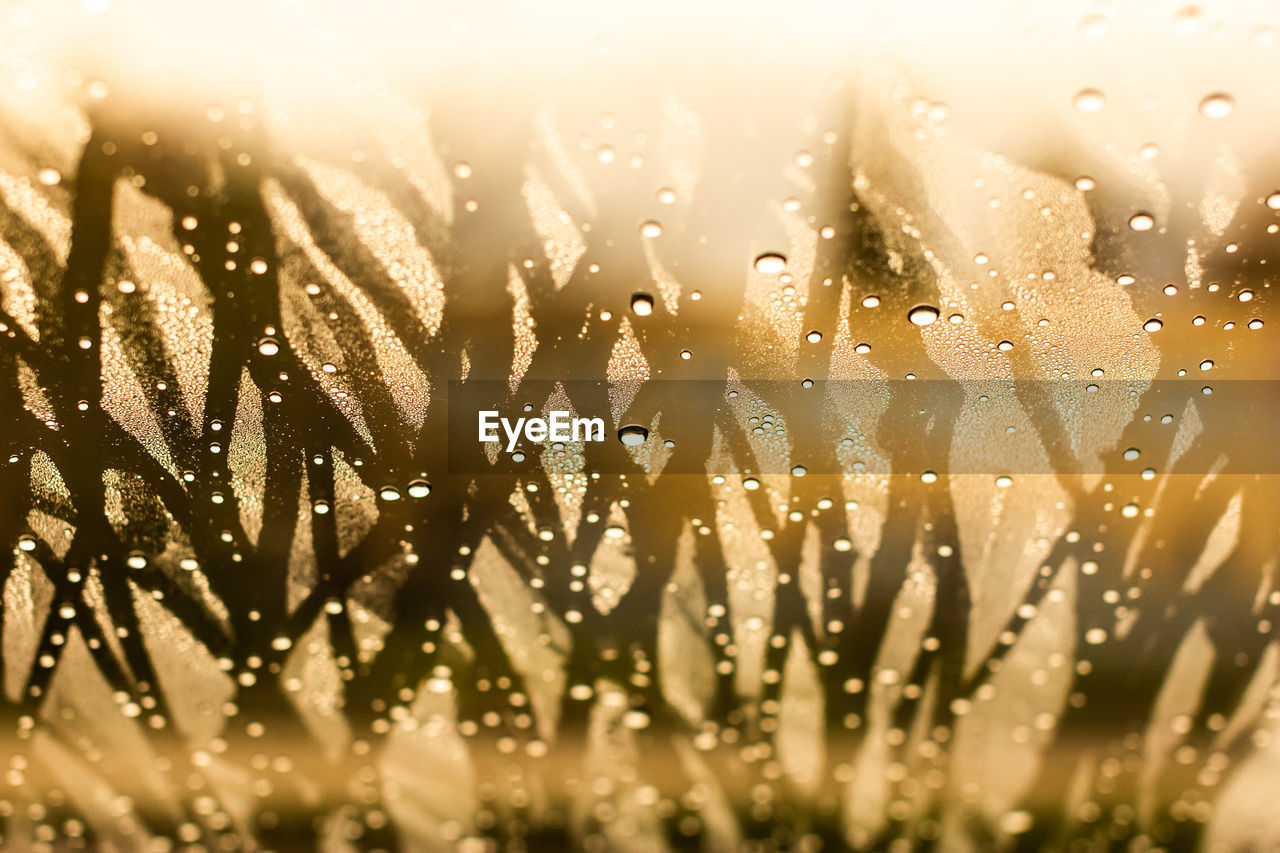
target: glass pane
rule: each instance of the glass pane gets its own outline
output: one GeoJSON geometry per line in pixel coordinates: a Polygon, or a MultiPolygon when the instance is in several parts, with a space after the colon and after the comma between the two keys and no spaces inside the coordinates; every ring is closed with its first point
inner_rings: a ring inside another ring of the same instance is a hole
{"type": "Polygon", "coordinates": [[[0,848],[17,850],[660,851],[664,850],[1278,850],[1280,366],[1270,292],[1280,238],[1276,8],[1246,1],[1219,6],[891,3],[370,5],[24,0],[0,8],[0,652],[0,848]]]}

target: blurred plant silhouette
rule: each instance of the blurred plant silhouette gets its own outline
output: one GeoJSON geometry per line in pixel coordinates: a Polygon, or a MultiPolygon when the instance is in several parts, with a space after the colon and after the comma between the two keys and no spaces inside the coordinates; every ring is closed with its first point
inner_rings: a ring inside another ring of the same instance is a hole
{"type": "MultiPolygon", "coordinates": [[[[1168,298],[1114,283],[1132,264],[1121,205],[1101,189],[1086,198],[1046,165],[1020,166],[984,153],[985,190],[1010,199],[994,228],[1014,261],[962,311],[975,233],[937,185],[953,154],[907,138],[932,126],[906,99],[841,96],[790,207],[742,176],[775,173],[795,156],[790,140],[744,139],[740,113],[653,96],[628,119],[655,132],[653,165],[564,144],[555,111],[515,110],[477,93],[429,112],[405,99],[373,100],[375,115],[297,152],[270,133],[267,109],[250,100],[225,116],[155,114],[108,99],[92,109],[74,170],[48,180],[17,133],[0,175],[2,439],[0,538],[14,549],[3,567],[4,846],[266,849],[798,849],[1194,849],[1241,768],[1267,754],[1275,785],[1276,478],[1251,474],[1231,416],[1202,399],[1201,383],[1151,384],[1198,349],[1161,352],[1141,324],[1160,310],[1165,327],[1231,320],[1203,288],[1168,298]],[[613,385],[567,400],[575,411],[650,426],[642,452],[611,442],[531,455],[522,477],[449,472],[447,382],[508,379],[516,402],[523,381],[607,378],[613,385]],[[1040,315],[1086,332],[1057,342],[1077,368],[1105,355],[1133,388],[1084,415],[1063,410],[1051,387],[1063,369],[1036,336],[1040,315]],[[979,451],[1011,422],[1055,474],[922,476],[922,461],[979,451]],[[785,401],[762,396],[770,381],[862,379],[877,395],[830,399],[822,420],[788,418],[785,401]],[[723,380],[736,401],[710,413],[664,411],[645,381],[692,376],[723,380]],[[692,181],[663,212],[661,238],[642,234],[657,168],[692,181]],[[979,424],[963,379],[1008,379],[1006,407],[979,424]],[[838,474],[762,475],[768,455],[838,474]],[[789,258],[782,276],[751,269],[765,249],[789,258]],[[941,309],[934,327],[906,321],[920,304],[941,309]],[[653,295],[651,317],[628,310],[635,291],[653,295]],[[1083,312],[1059,295],[1069,287],[1101,307],[1083,312]],[[752,431],[759,420],[786,426],[780,442],[752,431]],[[1054,269],[1057,280],[1016,281],[1022,270],[1054,269]],[[853,464],[875,456],[895,473],[885,477],[853,464]],[[1038,243],[1018,242],[1044,220],[1056,222],[1038,243]],[[916,395],[904,374],[935,380],[916,395]]],[[[1241,250],[1205,250],[1202,278],[1245,281],[1275,250],[1241,240],[1241,250]]],[[[1243,331],[1212,376],[1265,363],[1274,325],[1243,331]]],[[[1162,234],[1174,267],[1144,269],[1144,280],[1184,279],[1182,237],[1204,230],[1193,209],[1162,234]]],[[[1216,245],[1263,230],[1273,211],[1244,203],[1216,245]]],[[[1228,845],[1266,844],[1223,829],[1228,845]]]]}

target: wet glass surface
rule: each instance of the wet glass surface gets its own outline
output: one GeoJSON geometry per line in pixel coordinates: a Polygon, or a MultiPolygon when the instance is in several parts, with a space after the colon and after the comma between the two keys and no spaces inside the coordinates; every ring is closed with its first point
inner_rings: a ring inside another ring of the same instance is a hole
{"type": "Polygon", "coordinates": [[[229,6],[197,11],[99,0],[78,5],[5,3],[0,38],[0,661],[0,848],[18,850],[1226,850],[1280,849],[1280,645],[1277,335],[1268,300],[1280,233],[1276,34],[1269,5],[952,9],[936,4],[705,11],[660,5],[637,17],[568,4],[545,20],[527,10],[229,6]],[[600,417],[603,440],[479,442],[476,415],[489,408],[508,417],[600,417]]]}

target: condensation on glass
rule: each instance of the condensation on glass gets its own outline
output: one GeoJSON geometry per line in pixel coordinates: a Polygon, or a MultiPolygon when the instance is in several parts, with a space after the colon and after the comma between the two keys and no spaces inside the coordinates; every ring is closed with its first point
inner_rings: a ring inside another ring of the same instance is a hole
{"type": "Polygon", "coordinates": [[[223,6],[178,15],[164,4],[4,4],[0,42],[0,613],[0,848],[20,850],[406,850],[1275,849],[1280,846],[1280,654],[1277,643],[1280,484],[1269,427],[1280,404],[1270,282],[1280,259],[1275,10],[1266,4],[973,10],[920,2],[870,9],[656,5],[644,20],[570,4],[553,13],[223,6]],[[603,417],[606,441],[484,445],[466,465],[451,447],[450,419],[465,389],[486,388],[505,415],[603,417]],[[677,407],[659,391],[689,380],[713,393],[677,407]]]}

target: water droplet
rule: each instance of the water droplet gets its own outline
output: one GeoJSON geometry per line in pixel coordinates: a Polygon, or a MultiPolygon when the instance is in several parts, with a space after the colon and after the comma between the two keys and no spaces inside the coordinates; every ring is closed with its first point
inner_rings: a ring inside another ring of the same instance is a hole
{"type": "Polygon", "coordinates": [[[1108,22],[1105,16],[1098,13],[1090,13],[1082,17],[1079,21],[1077,27],[1079,33],[1087,38],[1100,38],[1106,34],[1108,27],[1108,22]]]}
{"type": "Polygon", "coordinates": [[[1206,371],[1211,370],[1214,366],[1214,361],[1207,359],[1202,361],[1199,366],[1202,371],[1206,371]]]}
{"type": "Polygon", "coordinates": [[[1030,812],[1023,810],[1006,812],[1000,817],[999,825],[1002,832],[1012,835],[1019,835],[1028,831],[1034,826],[1034,818],[1030,812]]]}
{"type": "Polygon", "coordinates": [[[806,340],[811,343],[816,343],[822,340],[822,333],[816,330],[812,330],[806,334],[806,340]]]}
{"type": "Polygon", "coordinates": [[[619,440],[623,445],[630,446],[638,446],[644,443],[647,439],[649,433],[645,427],[632,424],[621,427],[618,431],[618,436],[619,440]]]}
{"type": "Polygon", "coordinates": [[[631,304],[631,310],[638,316],[648,316],[652,314],[654,310],[654,301],[652,296],[646,293],[636,293],[632,295],[631,304]]]}
{"type": "Polygon", "coordinates": [[[659,222],[650,220],[643,223],[640,227],[640,232],[643,237],[650,238],[656,238],[662,234],[662,227],[659,222]]]}
{"type": "Polygon", "coordinates": [[[397,501],[401,499],[401,494],[397,488],[389,486],[384,486],[379,492],[380,498],[386,501],[397,501]]]}
{"type": "Polygon", "coordinates": [[[759,489],[760,483],[758,479],[751,477],[743,479],[743,487],[745,490],[752,491],[759,489]]]}
{"type": "Polygon", "coordinates": [[[1000,351],[1004,351],[1006,352],[1011,350],[1015,347],[1012,342],[1007,340],[1003,340],[998,343],[997,347],[1000,351]]]}
{"type": "Polygon", "coordinates": [[[800,465],[795,465],[791,470],[791,474],[798,477],[807,475],[807,470],[804,466],[800,465]]]}
{"type": "Polygon", "coordinates": [[[936,482],[939,476],[933,471],[925,471],[920,476],[921,482],[928,484],[936,482]]]}
{"type": "Polygon", "coordinates": [[[1280,210],[1280,189],[1267,196],[1266,201],[1267,207],[1274,210],[1280,210]]]}
{"type": "Polygon", "coordinates": [[[1083,114],[1091,114],[1100,111],[1105,104],[1105,96],[1100,90],[1090,88],[1079,91],[1074,97],[1072,102],[1075,109],[1083,114]]]}
{"type": "Polygon", "coordinates": [[[692,354],[690,350],[681,350],[680,356],[682,360],[688,360],[692,358],[692,354]]]}
{"type": "Polygon", "coordinates": [[[258,344],[258,349],[261,354],[265,356],[273,356],[277,354],[280,348],[278,342],[271,338],[265,338],[258,344]]]}
{"type": "Polygon", "coordinates": [[[1263,320],[1255,318],[1250,320],[1247,325],[1250,330],[1257,330],[1263,328],[1264,324],[1263,320]]]}
{"type": "Polygon", "coordinates": [[[1234,98],[1230,94],[1220,93],[1214,93],[1205,97],[1199,104],[1199,113],[1208,118],[1222,118],[1227,116],[1233,111],[1235,104],[1234,98]]]}
{"type": "Polygon", "coordinates": [[[1254,293],[1250,290],[1245,289],[1238,294],[1238,300],[1243,303],[1250,302],[1254,297],[1254,293]]]}
{"type": "Polygon", "coordinates": [[[147,565],[147,560],[144,555],[137,553],[132,553],[126,559],[126,564],[129,568],[137,570],[144,569],[147,565]]]}
{"type": "Polygon", "coordinates": [[[38,179],[41,184],[47,186],[53,186],[58,184],[62,178],[61,174],[55,169],[50,167],[46,167],[39,170],[37,174],[38,179]]]}
{"type": "Polygon", "coordinates": [[[933,324],[940,317],[940,312],[938,308],[930,305],[917,305],[910,310],[908,316],[909,321],[913,324],[921,327],[933,324]]]}
{"type": "Polygon", "coordinates": [[[1012,477],[1005,475],[1003,475],[996,478],[996,485],[1001,488],[1008,488],[1012,486],[1013,482],[1012,477]]]}
{"type": "Polygon", "coordinates": [[[431,492],[431,484],[424,480],[414,480],[409,483],[407,487],[407,492],[410,497],[417,499],[426,498],[431,492]]]}
{"type": "Polygon", "coordinates": [[[1163,326],[1162,321],[1157,318],[1151,318],[1144,322],[1143,327],[1145,331],[1154,332],[1161,330],[1163,326]]]}
{"type": "Polygon", "coordinates": [[[1075,181],[1075,186],[1077,190],[1084,192],[1090,191],[1096,188],[1096,182],[1091,176],[1079,176],[1075,181]]]}
{"type": "Polygon", "coordinates": [[[783,255],[775,253],[766,253],[758,256],[755,260],[754,264],[757,271],[764,274],[777,274],[782,272],[786,269],[787,260],[783,255]]]}
{"type": "Polygon", "coordinates": [[[812,388],[814,383],[812,379],[805,378],[801,383],[802,387],[807,389],[812,388]]]}
{"type": "Polygon", "coordinates": [[[833,545],[834,550],[841,552],[847,552],[853,549],[851,540],[842,537],[834,540],[833,545]]]}
{"type": "Polygon", "coordinates": [[[328,503],[324,501],[316,501],[313,505],[313,512],[318,515],[325,515],[330,511],[330,507],[328,503]]]}
{"type": "Polygon", "coordinates": [[[663,204],[671,204],[675,202],[677,198],[677,194],[675,190],[670,188],[663,188],[658,191],[657,196],[658,201],[663,204]]]}
{"type": "Polygon", "coordinates": [[[1203,10],[1199,5],[1189,4],[1176,10],[1172,16],[1173,29],[1180,34],[1193,34],[1201,28],[1203,21],[1203,10]]]}
{"type": "Polygon", "coordinates": [[[35,550],[36,546],[36,542],[34,538],[30,536],[23,536],[18,539],[17,545],[19,549],[25,552],[30,552],[35,550]]]}
{"type": "Polygon", "coordinates": [[[1134,518],[1139,514],[1140,510],[1139,506],[1135,503],[1129,503],[1124,506],[1121,511],[1122,516],[1126,518],[1134,518]]]}
{"type": "Polygon", "coordinates": [[[1128,224],[1132,230],[1142,232],[1147,231],[1153,228],[1155,223],[1154,217],[1150,214],[1145,212],[1137,212],[1129,220],[1128,224]]]}
{"type": "Polygon", "coordinates": [[[604,537],[609,539],[616,540],[623,538],[625,534],[625,530],[620,526],[612,525],[605,528],[603,532],[604,537]]]}

